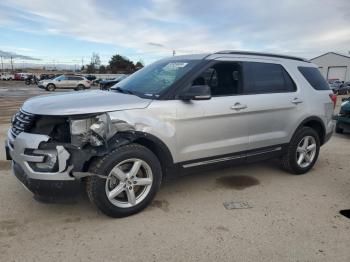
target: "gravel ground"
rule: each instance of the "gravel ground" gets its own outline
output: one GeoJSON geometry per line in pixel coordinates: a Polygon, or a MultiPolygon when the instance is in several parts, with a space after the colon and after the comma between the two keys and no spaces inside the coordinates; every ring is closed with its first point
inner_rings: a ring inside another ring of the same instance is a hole
{"type": "MultiPolygon", "coordinates": [[[[350,135],[334,135],[329,143],[322,147],[318,162],[312,171],[305,175],[299,176],[290,175],[280,169],[275,161],[239,166],[182,177],[164,184],[152,205],[141,213],[124,219],[111,219],[98,212],[89,202],[85,194],[65,204],[45,204],[34,201],[30,192],[24,190],[11,173],[8,162],[4,160],[3,149],[0,155],[0,244],[0,261],[190,261],[350,261],[350,220],[339,214],[340,209],[350,209],[350,135]],[[246,201],[253,207],[249,209],[226,210],[222,203],[226,201],[246,201]]],[[[9,117],[19,106],[25,98],[45,92],[33,87],[19,87],[18,83],[5,86],[0,81],[0,143],[4,143],[9,117]]]]}

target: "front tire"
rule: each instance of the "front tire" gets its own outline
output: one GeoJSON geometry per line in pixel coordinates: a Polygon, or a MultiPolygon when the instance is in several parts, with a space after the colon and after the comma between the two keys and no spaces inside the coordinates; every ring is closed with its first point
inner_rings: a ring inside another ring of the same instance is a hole
{"type": "Polygon", "coordinates": [[[300,127],[296,132],[292,138],[285,153],[282,158],[282,165],[284,169],[292,174],[298,175],[303,174],[309,171],[314,165],[317,160],[319,154],[320,146],[320,141],[318,133],[313,129],[309,127],[300,127]]]}
{"type": "Polygon", "coordinates": [[[125,217],[139,212],[145,208],[154,198],[160,186],[162,178],[162,173],[160,164],[158,159],[149,149],[137,144],[130,144],[119,148],[111,152],[107,155],[96,160],[90,167],[90,172],[96,174],[88,178],[87,185],[87,193],[91,202],[95,204],[103,213],[111,217],[125,217]]]}
{"type": "Polygon", "coordinates": [[[54,84],[49,84],[48,86],[47,84],[46,90],[49,91],[55,91],[56,88],[54,84]]]}

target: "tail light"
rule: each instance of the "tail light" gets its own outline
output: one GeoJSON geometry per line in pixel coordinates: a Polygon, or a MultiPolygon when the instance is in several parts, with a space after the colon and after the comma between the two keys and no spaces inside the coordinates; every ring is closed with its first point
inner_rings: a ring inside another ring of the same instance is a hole
{"type": "Polygon", "coordinates": [[[337,100],[337,96],[334,94],[329,94],[331,100],[332,100],[334,107],[335,108],[337,100]]]}

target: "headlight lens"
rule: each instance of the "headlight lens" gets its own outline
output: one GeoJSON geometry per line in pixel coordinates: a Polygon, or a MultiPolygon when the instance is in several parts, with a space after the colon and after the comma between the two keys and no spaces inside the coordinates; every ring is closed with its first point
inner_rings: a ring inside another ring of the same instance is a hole
{"type": "Polygon", "coordinates": [[[102,114],[90,118],[82,119],[71,120],[70,122],[71,136],[72,144],[80,146],[86,144],[84,143],[89,143],[94,146],[102,146],[107,137],[108,128],[109,124],[109,119],[106,114],[102,114]]]}

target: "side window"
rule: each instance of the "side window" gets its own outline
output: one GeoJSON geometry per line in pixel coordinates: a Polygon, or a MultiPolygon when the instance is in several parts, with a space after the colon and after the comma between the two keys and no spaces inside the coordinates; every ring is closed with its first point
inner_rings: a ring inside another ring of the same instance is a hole
{"type": "Polygon", "coordinates": [[[75,80],[75,77],[73,76],[68,76],[68,79],[66,80],[75,80]]]}
{"type": "Polygon", "coordinates": [[[239,94],[242,86],[242,68],[239,63],[231,62],[220,62],[207,69],[198,77],[193,81],[192,85],[207,85],[210,87],[212,96],[225,96],[239,94]]]}
{"type": "Polygon", "coordinates": [[[304,77],[314,89],[319,90],[329,90],[330,88],[328,84],[323,77],[318,69],[313,67],[298,67],[298,69],[304,77]]]}
{"type": "Polygon", "coordinates": [[[63,75],[60,76],[55,79],[57,80],[61,80],[59,81],[66,80],[67,80],[67,77],[63,75]]]}
{"type": "Polygon", "coordinates": [[[250,62],[246,63],[248,69],[246,74],[247,84],[245,87],[245,93],[249,94],[264,93],[271,93],[292,92],[296,90],[295,84],[289,75],[281,65],[277,64],[268,63],[250,62]]]}

